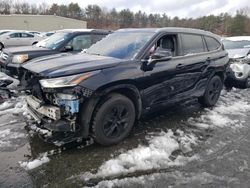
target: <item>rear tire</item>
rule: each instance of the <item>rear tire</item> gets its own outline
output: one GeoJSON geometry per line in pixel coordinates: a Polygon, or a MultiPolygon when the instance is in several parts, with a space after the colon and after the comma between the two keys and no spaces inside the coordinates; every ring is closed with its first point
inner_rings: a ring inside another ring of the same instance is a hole
{"type": "Polygon", "coordinates": [[[209,107],[214,106],[217,102],[219,98],[221,91],[223,87],[223,84],[221,78],[218,76],[213,76],[209,81],[207,85],[206,90],[204,95],[198,99],[202,106],[209,107]]]}
{"type": "Polygon", "coordinates": [[[135,121],[135,107],[133,103],[130,99],[125,96],[118,94],[109,95],[99,104],[94,112],[92,127],[93,131],[93,135],[95,142],[96,142],[102,145],[107,146],[119,143],[121,141],[126,137],[127,137],[131,130],[135,121]]]}

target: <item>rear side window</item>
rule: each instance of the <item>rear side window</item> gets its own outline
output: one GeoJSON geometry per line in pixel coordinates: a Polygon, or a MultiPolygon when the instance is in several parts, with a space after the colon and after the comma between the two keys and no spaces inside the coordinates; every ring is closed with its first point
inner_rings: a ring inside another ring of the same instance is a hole
{"type": "Polygon", "coordinates": [[[211,37],[206,36],[204,37],[207,45],[207,47],[209,51],[213,51],[219,49],[221,45],[217,40],[211,37]]]}
{"type": "Polygon", "coordinates": [[[20,38],[21,36],[21,34],[19,33],[13,33],[9,35],[11,38],[20,38]]]}
{"type": "Polygon", "coordinates": [[[21,33],[21,37],[24,38],[33,38],[34,36],[34,35],[26,33],[21,33]]]}
{"type": "Polygon", "coordinates": [[[183,34],[181,35],[182,41],[183,55],[187,55],[194,54],[198,53],[205,52],[205,50],[203,40],[201,35],[185,34],[183,34]]]}

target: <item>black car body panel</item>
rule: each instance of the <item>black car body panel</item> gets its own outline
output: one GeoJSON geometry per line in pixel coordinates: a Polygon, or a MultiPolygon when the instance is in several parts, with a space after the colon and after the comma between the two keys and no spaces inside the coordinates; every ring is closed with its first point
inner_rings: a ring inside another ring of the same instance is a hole
{"type": "MultiPolygon", "coordinates": [[[[183,28],[163,28],[161,29],[129,29],[119,30],[91,47],[87,52],[88,54],[80,54],[42,60],[27,63],[24,67],[28,75],[27,82],[32,82],[30,90],[30,94],[46,104],[54,105],[61,108],[66,108],[51,101],[57,100],[55,96],[61,93],[73,95],[71,102],[80,106],[72,115],[75,119],[67,123],[69,126],[74,125],[71,131],[75,131],[85,138],[89,135],[89,130],[92,116],[96,106],[108,93],[113,92],[119,93],[127,96],[132,100],[136,108],[136,117],[138,118],[160,107],[177,102],[181,102],[190,98],[203,96],[205,92],[209,80],[216,75],[224,82],[225,73],[228,63],[228,56],[217,36],[209,32],[183,28]],[[68,79],[70,75],[78,75],[81,74],[84,79],[75,86],[69,87],[47,87],[41,81],[45,80],[46,85],[49,81],[51,84],[58,83],[60,79],[68,79]],[[187,52],[185,33],[192,37],[196,37],[200,40],[198,52],[187,52]],[[109,37],[120,38],[122,45],[121,52],[117,52],[118,46],[113,49],[116,53],[110,53],[110,49],[116,45],[116,41],[109,41],[109,37]],[[128,47],[132,46],[136,51],[131,58],[117,58],[123,52],[131,55],[128,47]],[[205,41],[205,37],[212,38],[217,49],[209,50],[209,45],[205,41]],[[143,37],[138,41],[135,42],[131,36],[136,35],[139,31],[143,37]],[[123,46],[127,37],[122,37],[128,33],[127,41],[131,40],[133,45],[123,46]],[[161,56],[161,47],[166,50],[165,54],[169,55],[171,53],[170,57],[161,56]],[[151,59],[152,54],[157,54],[158,60],[151,59]],[[99,48],[102,44],[107,45],[106,49],[99,48]],[[81,116],[81,124],[76,120],[81,116]]],[[[57,120],[49,126],[47,121],[46,128],[52,130],[57,120]]],[[[38,115],[36,117],[42,121],[47,120],[38,115]]],[[[70,121],[62,115],[61,120],[70,121]]],[[[39,125],[43,128],[43,122],[39,125]]]]}
{"type": "Polygon", "coordinates": [[[64,76],[68,76],[68,75],[84,73],[90,71],[103,69],[107,68],[112,67],[120,63],[120,60],[115,58],[93,55],[83,54],[79,53],[81,54],[75,54],[73,55],[69,54],[65,54],[59,55],[62,57],[58,57],[57,55],[53,56],[49,56],[46,58],[46,62],[42,57],[41,63],[39,62],[40,58],[38,60],[32,61],[23,66],[26,70],[27,69],[32,72],[39,74],[40,76],[50,78],[64,76]]]}
{"type": "MultiPolygon", "coordinates": [[[[54,48],[39,47],[35,45],[33,46],[28,46],[14,47],[3,49],[2,53],[3,53],[5,57],[1,56],[0,59],[0,65],[2,72],[4,72],[8,75],[14,77],[18,77],[20,80],[22,77],[22,65],[25,65],[28,61],[39,57],[67,52],[67,51],[71,53],[77,53],[81,51],[79,50],[73,50],[73,51],[65,49],[69,42],[73,41],[76,37],[87,35],[91,35],[91,41],[89,45],[93,44],[99,40],[103,37],[110,33],[110,31],[106,30],[95,30],[91,29],[87,30],[88,29],[84,30],[64,30],[57,32],[57,34],[64,33],[69,35],[66,39],[57,46],[54,48]],[[27,54],[28,58],[25,62],[21,64],[15,63],[12,62],[14,56],[16,55],[20,55],[22,54],[27,54]]],[[[44,41],[49,39],[48,38],[44,40],[44,41]]]]}

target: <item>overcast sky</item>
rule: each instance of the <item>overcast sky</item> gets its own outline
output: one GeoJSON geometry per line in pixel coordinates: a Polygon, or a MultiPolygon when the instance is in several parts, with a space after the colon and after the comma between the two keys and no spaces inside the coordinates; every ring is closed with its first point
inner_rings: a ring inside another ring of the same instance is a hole
{"type": "MultiPolygon", "coordinates": [[[[227,12],[233,14],[239,9],[245,7],[250,6],[249,0],[52,0],[48,1],[42,0],[43,1],[32,0],[31,0],[25,2],[31,2],[38,3],[45,2],[50,4],[54,3],[61,4],[67,4],[71,2],[78,3],[81,7],[85,7],[90,4],[96,4],[101,7],[105,7],[109,9],[114,8],[120,10],[125,8],[129,8],[131,10],[136,11],[141,10],[147,13],[165,13],[172,17],[176,16],[183,17],[193,17],[195,18],[201,16],[212,14],[218,14],[222,12],[227,12]]],[[[26,0],[19,0],[24,1],[26,0]]]]}

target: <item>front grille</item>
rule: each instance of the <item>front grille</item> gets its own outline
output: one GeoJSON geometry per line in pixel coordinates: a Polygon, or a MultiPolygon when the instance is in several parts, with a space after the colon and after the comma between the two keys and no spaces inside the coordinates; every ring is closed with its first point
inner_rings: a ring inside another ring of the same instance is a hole
{"type": "Polygon", "coordinates": [[[6,53],[5,53],[2,51],[0,55],[0,59],[1,58],[6,61],[8,59],[9,55],[6,53]]]}

